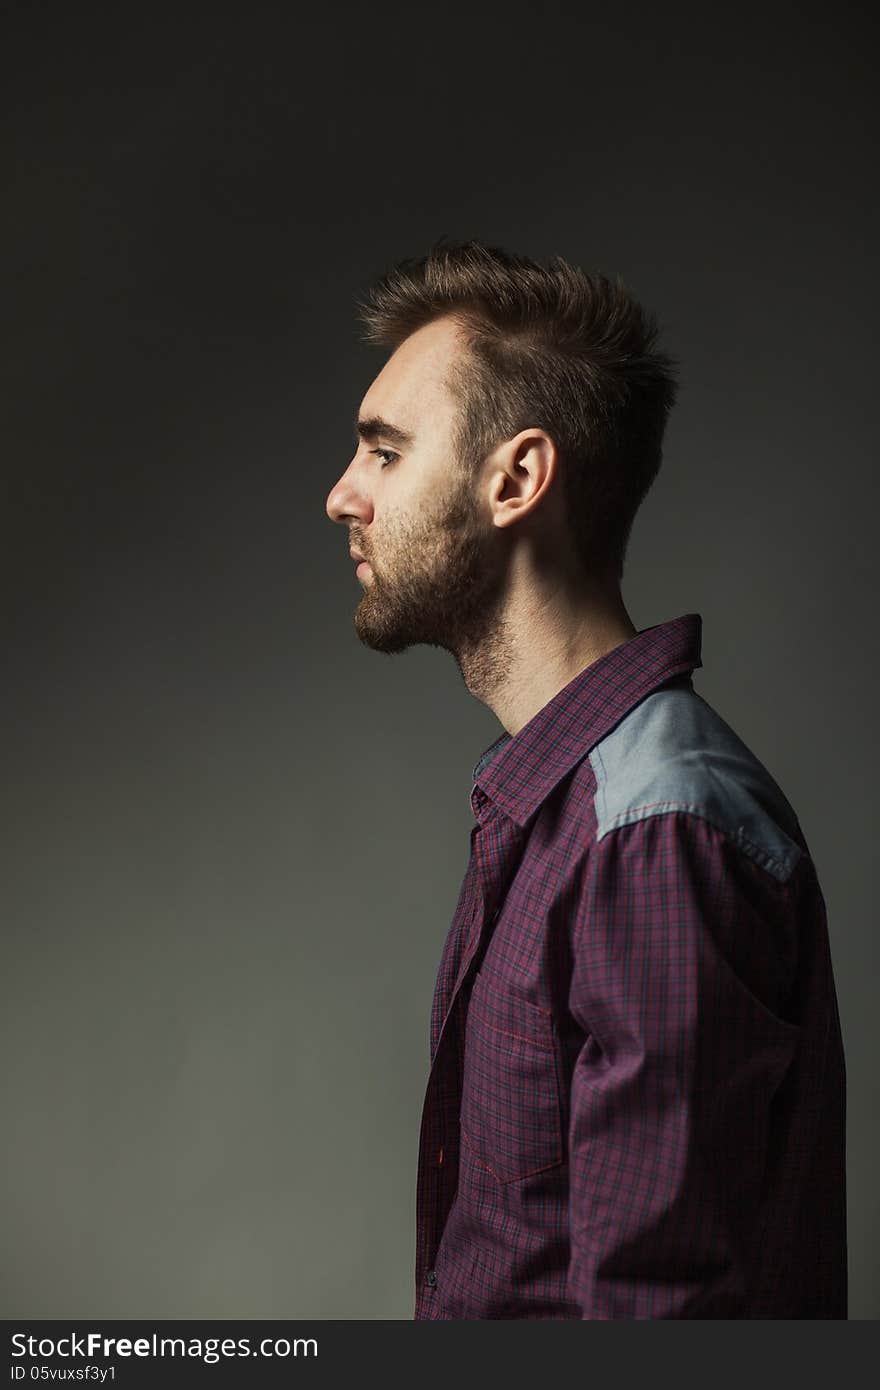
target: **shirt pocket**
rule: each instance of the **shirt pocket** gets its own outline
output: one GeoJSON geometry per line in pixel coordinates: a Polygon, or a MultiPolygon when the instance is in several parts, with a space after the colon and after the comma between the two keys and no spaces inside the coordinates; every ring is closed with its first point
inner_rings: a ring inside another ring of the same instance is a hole
{"type": "Polygon", "coordinates": [[[480,971],[474,979],[465,1028],[460,1126],[462,1141],[476,1161],[503,1183],[515,1182],[561,1164],[564,1154],[555,1037],[550,1013],[510,992],[502,978],[480,971]]]}

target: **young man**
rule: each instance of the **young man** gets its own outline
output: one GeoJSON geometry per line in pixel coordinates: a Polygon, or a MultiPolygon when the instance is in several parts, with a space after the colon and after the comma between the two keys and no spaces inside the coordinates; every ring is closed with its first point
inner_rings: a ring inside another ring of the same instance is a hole
{"type": "Polygon", "coordinates": [[[423,260],[401,262],[360,306],[370,341],[393,351],[361,402],[355,455],[327,499],[328,516],[346,526],[363,593],[353,621],[363,643],[388,654],[425,642],[451,651],[470,692],[494,711],[505,730],[473,768],[471,856],[436,981],[417,1176],[416,1319],[547,1318],[846,1318],[845,1065],[822,891],[795,813],[769,772],[692,686],[700,661],[701,617],[693,612],[637,631],[624,606],[619,585],[632,519],[659,469],[665,422],[675,398],[674,362],[656,349],[657,323],[622,286],[555,259],[544,265],[475,242],[438,244],[423,260]]]}

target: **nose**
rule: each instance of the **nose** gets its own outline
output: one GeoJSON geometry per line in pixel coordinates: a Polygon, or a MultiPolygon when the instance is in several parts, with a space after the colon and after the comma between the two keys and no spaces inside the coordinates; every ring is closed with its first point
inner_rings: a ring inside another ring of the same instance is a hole
{"type": "Polygon", "coordinates": [[[351,465],[330,491],[326,503],[326,513],[331,521],[347,524],[352,518],[364,524],[368,524],[370,513],[370,504],[356,484],[351,465]]]}

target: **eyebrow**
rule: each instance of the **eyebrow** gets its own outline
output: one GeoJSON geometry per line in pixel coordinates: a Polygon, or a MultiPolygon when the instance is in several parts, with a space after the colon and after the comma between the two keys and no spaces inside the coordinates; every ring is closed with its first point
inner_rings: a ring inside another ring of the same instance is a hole
{"type": "Polygon", "coordinates": [[[410,446],[415,443],[415,436],[402,428],[394,425],[379,416],[373,416],[363,419],[355,419],[355,437],[359,437],[369,440],[381,437],[402,448],[410,446]]]}

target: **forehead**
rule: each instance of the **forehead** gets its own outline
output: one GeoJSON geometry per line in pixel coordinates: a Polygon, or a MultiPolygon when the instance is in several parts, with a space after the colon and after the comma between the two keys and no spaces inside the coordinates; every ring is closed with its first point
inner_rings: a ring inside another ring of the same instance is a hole
{"type": "Polygon", "coordinates": [[[411,334],[399,345],[369,387],[362,400],[359,413],[361,417],[382,416],[390,419],[400,426],[416,431],[419,419],[426,415],[453,414],[457,407],[444,379],[451,364],[462,352],[460,329],[451,319],[442,318],[425,325],[411,334]]]}

